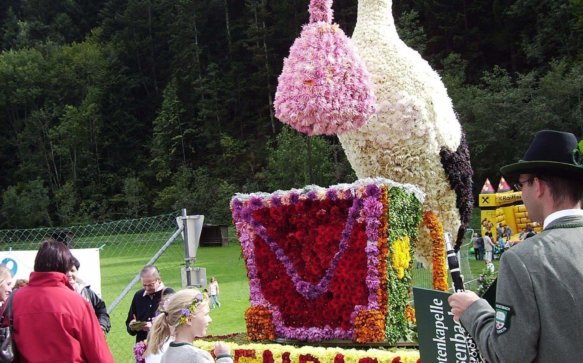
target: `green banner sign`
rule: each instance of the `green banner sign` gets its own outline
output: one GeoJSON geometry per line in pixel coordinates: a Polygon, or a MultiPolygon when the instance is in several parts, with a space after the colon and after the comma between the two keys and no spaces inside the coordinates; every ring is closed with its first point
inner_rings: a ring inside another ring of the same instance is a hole
{"type": "Polygon", "coordinates": [[[420,288],[413,288],[419,343],[420,354],[421,362],[426,363],[451,362],[482,362],[482,361],[474,341],[470,339],[466,339],[467,333],[460,323],[453,320],[453,316],[447,300],[450,294],[439,291],[420,288]]]}

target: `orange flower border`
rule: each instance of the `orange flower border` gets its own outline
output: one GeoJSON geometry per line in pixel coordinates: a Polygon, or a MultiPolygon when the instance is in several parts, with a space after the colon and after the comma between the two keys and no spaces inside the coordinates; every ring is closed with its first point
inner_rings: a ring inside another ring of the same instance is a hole
{"type": "Polygon", "coordinates": [[[411,324],[416,325],[416,313],[414,307],[410,306],[412,305],[407,305],[405,311],[405,317],[411,324]]]}
{"type": "MultiPolygon", "coordinates": [[[[377,292],[378,301],[380,306],[379,310],[383,312],[387,312],[388,306],[388,262],[389,258],[388,229],[388,221],[389,205],[388,188],[384,185],[381,189],[382,194],[381,199],[384,209],[379,221],[380,222],[378,243],[379,257],[378,259],[379,263],[378,269],[379,275],[380,287],[377,292]]],[[[384,315],[386,320],[386,313],[384,315]]]]}
{"type": "Polygon", "coordinates": [[[384,314],[379,310],[361,310],[357,315],[355,319],[354,326],[355,341],[359,343],[382,342],[385,337],[385,324],[386,314],[384,314]]]}
{"type": "Polygon", "coordinates": [[[432,284],[434,289],[442,291],[448,291],[448,281],[446,261],[446,251],[444,237],[444,232],[442,224],[437,217],[432,211],[426,211],[423,216],[423,223],[428,228],[432,242],[432,264],[433,268],[432,275],[432,284]]]}
{"type": "Polygon", "coordinates": [[[273,322],[273,317],[271,312],[267,307],[261,306],[256,306],[246,309],[245,316],[248,338],[253,341],[274,340],[276,336],[275,333],[275,328],[273,322]]]}

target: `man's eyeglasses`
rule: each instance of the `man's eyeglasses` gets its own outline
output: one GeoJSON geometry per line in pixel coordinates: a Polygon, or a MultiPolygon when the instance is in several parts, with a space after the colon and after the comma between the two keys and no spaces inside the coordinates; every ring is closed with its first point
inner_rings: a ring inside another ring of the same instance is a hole
{"type": "Polygon", "coordinates": [[[529,184],[533,182],[536,177],[535,178],[534,176],[522,181],[520,180],[518,180],[518,182],[514,184],[515,189],[519,191],[521,191],[524,185],[524,184],[528,183],[529,184]]]}
{"type": "Polygon", "coordinates": [[[160,280],[156,280],[156,281],[149,283],[142,283],[142,286],[145,288],[151,287],[155,287],[156,285],[159,281],[160,280]]]}

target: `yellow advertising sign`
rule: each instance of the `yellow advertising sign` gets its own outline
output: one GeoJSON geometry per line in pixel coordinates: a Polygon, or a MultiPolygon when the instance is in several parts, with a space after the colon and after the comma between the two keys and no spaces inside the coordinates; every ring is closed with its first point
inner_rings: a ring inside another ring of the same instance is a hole
{"type": "Polygon", "coordinates": [[[496,193],[496,203],[498,206],[511,204],[518,201],[521,201],[521,192],[508,192],[504,193],[496,193]]]}
{"type": "Polygon", "coordinates": [[[496,207],[515,203],[521,201],[521,192],[506,192],[502,193],[497,193],[479,194],[479,207],[496,207]]]}

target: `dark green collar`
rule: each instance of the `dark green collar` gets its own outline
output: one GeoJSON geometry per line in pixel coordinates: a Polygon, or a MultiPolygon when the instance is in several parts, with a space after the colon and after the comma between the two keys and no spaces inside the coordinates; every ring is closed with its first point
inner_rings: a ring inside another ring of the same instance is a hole
{"type": "Polygon", "coordinates": [[[554,229],[573,228],[579,228],[583,227],[583,221],[579,222],[561,223],[552,224],[545,229],[545,231],[554,229]]]}
{"type": "Polygon", "coordinates": [[[178,347],[187,345],[192,346],[192,344],[191,343],[183,342],[172,342],[168,345],[171,347],[178,347]]]}
{"type": "Polygon", "coordinates": [[[574,228],[579,228],[583,227],[583,218],[580,216],[565,216],[567,217],[560,218],[550,223],[544,230],[545,231],[553,229],[574,228]]]}

